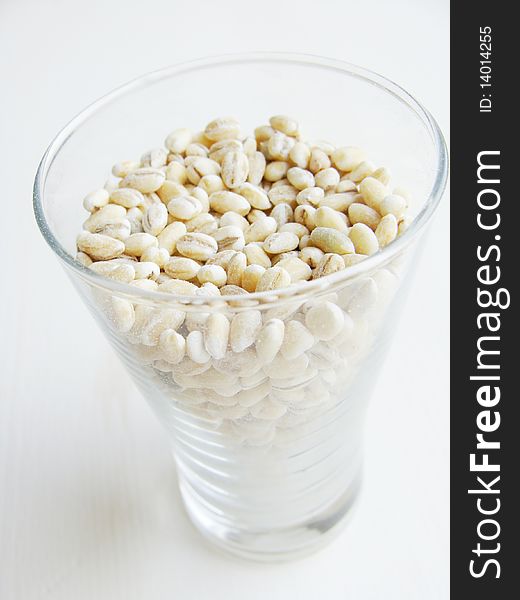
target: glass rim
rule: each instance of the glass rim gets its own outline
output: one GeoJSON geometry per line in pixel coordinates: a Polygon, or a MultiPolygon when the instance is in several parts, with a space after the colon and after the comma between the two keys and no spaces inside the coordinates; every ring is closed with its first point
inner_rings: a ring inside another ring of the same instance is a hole
{"type": "Polygon", "coordinates": [[[403,88],[389,79],[375,72],[344,61],[303,53],[267,52],[247,52],[215,55],[179,63],[142,75],[114,89],[89,105],[69,121],[56,135],[42,157],[35,177],[33,189],[33,207],[36,220],[42,235],[54,253],[79,276],[97,288],[107,289],[125,296],[138,297],[150,302],[208,305],[227,303],[236,306],[240,304],[251,306],[252,302],[273,306],[273,302],[301,298],[317,292],[332,291],[339,285],[379,266],[398,254],[411,242],[431,219],[439,204],[446,186],[448,171],[448,153],[443,135],[436,121],[426,108],[403,88]],[[420,210],[404,233],[380,251],[345,269],[315,280],[303,281],[278,290],[250,293],[246,295],[196,296],[146,290],[107,278],[82,265],[63,247],[54,234],[45,214],[43,206],[44,189],[47,175],[56,157],[71,135],[99,110],[116,100],[164,79],[187,72],[214,66],[249,63],[266,62],[296,64],[338,71],[345,75],[361,79],[392,95],[418,116],[430,135],[437,158],[435,177],[427,198],[420,210]]]}

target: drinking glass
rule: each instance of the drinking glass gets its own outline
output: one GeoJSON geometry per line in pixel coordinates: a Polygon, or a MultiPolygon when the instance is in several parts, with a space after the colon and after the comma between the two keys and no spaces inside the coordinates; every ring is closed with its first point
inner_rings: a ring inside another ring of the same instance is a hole
{"type": "Polygon", "coordinates": [[[348,518],[360,488],[365,409],[398,318],[422,234],[430,222],[444,190],[447,173],[447,155],[442,135],[432,116],[402,88],[379,75],[340,61],[295,54],[259,53],[225,56],[193,61],[148,74],[108,94],[83,111],[58,134],[41,160],[34,187],[34,210],[42,234],[65,269],[77,291],[123,361],[129,373],[170,435],[183,499],[190,518],[202,534],[221,547],[240,556],[267,561],[289,559],[316,550],[340,530],[348,518]],[[185,296],[143,290],[99,276],[75,260],[75,240],[85,216],[80,199],[90,190],[101,187],[110,165],[160,145],[169,131],[183,126],[198,130],[216,116],[234,115],[248,132],[274,114],[290,114],[301,123],[305,139],[363,147],[376,165],[388,166],[397,185],[405,187],[413,220],[407,230],[383,250],[340,272],[283,289],[240,296],[185,296]],[[164,329],[173,328],[185,337],[192,328],[204,331],[213,314],[220,313],[230,322],[237,318],[282,322],[286,333],[312,321],[313,339],[298,350],[268,358],[258,351],[258,339],[236,353],[228,346],[223,357],[199,364],[185,357],[178,363],[160,345],[159,338],[164,329]]]}

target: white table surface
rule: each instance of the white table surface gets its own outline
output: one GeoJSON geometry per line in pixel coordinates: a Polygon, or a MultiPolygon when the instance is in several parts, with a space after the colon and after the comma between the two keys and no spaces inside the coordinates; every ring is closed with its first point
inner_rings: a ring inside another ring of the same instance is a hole
{"type": "Polygon", "coordinates": [[[250,564],[222,556],[204,544],[192,528],[181,507],[167,438],[105,341],[37,231],[31,211],[31,185],[38,161],[53,134],[79,110],[108,90],[144,72],[175,62],[214,53],[262,49],[310,52],[365,65],[397,81],[425,103],[448,133],[448,0],[340,1],[259,2],[150,0],[139,3],[130,1],[0,0],[0,67],[1,261],[0,290],[0,599],[5,600],[161,600],[165,599],[194,600],[282,600],[436,600],[448,598],[449,557],[448,380],[449,372],[448,253],[448,202],[446,198],[434,222],[392,351],[380,377],[367,422],[365,488],[353,523],[329,548],[300,562],[271,566],[250,564]]]}

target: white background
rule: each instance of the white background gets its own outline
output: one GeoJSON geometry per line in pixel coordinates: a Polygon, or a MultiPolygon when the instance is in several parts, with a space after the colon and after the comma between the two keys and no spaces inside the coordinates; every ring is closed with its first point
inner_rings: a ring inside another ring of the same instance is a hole
{"type": "Polygon", "coordinates": [[[301,51],[339,58],[373,69],[400,83],[425,104],[448,134],[448,0],[264,1],[94,0],[0,0],[0,202],[1,206],[0,265],[0,599],[5,600],[164,600],[261,600],[436,600],[448,598],[448,450],[448,319],[448,201],[446,197],[433,224],[395,342],[376,389],[367,424],[366,477],[362,500],[352,524],[333,544],[315,556],[295,563],[270,566],[249,564],[220,555],[202,542],[187,520],[180,505],[168,441],[146,405],[129,380],[36,229],[31,212],[31,183],[40,157],[54,133],[87,104],[114,87],[149,70],[198,56],[243,50],[301,51]]]}

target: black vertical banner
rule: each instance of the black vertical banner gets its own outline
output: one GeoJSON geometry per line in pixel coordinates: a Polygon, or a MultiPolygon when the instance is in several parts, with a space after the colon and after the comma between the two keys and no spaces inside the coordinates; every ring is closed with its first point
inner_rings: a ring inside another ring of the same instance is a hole
{"type": "Polygon", "coordinates": [[[520,274],[520,194],[516,182],[520,176],[520,152],[512,147],[512,139],[518,135],[518,50],[515,42],[520,37],[512,3],[452,0],[451,27],[451,92],[452,96],[451,165],[451,288],[452,292],[451,371],[451,597],[496,600],[517,597],[516,584],[520,571],[518,542],[520,505],[518,494],[520,479],[520,394],[515,379],[520,373],[520,332],[516,296],[512,289],[520,274]]]}

